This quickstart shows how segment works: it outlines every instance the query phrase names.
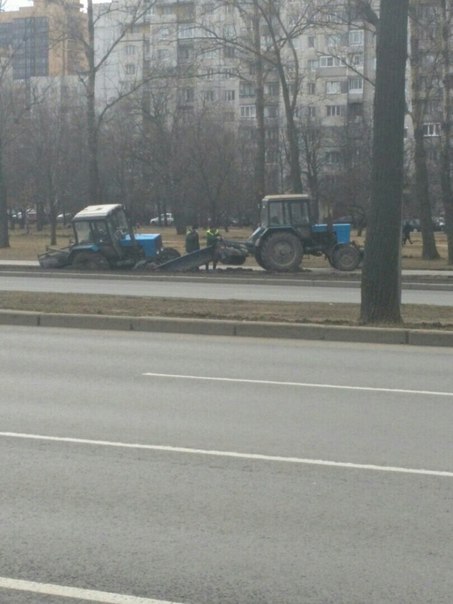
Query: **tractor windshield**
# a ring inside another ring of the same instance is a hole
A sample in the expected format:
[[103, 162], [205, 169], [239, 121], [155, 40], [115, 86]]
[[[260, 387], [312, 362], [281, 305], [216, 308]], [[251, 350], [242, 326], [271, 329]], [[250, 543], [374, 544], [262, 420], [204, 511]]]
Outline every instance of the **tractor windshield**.
[[87, 243], [93, 243], [93, 237], [89, 221], [77, 221], [73, 223], [75, 237], [78, 244]]
[[113, 233], [120, 239], [126, 235], [130, 235], [130, 230], [126, 216], [125, 211], [121, 210], [114, 213], [109, 219], [109, 223]]

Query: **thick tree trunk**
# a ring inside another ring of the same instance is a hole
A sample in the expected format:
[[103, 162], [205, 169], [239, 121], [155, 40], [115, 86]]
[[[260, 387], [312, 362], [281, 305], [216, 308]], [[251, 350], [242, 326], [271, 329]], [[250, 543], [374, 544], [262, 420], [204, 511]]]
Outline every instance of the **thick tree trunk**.
[[415, 192], [416, 202], [419, 214], [422, 237], [422, 259], [440, 259], [436, 246], [431, 213], [431, 202], [429, 188], [429, 178], [423, 128], [424, 117], [426, 105], [426, 90], [422, 94], [421, 85], [421, 58], [419, 50], [420, 40], [422, 36], [421, 26], [416, 15], [417, 2], [411, 0], [410, 4], [412, 9], [411, 30], [410, 46], [411, 50], [410, 61], [411, 70], [412, 118], [414, 129], [414, 137], [415, 151], [414, 155], [415, 179]]
[[371, 190], [371, 203], [367, 233], [362, 281], [361, 321], [368, 324], [379, 323], [398, 323], [402, 322], [400, 308], [401, 280], [400, 258], [401, 248], [401, 222], [403, 179], [405, 95], [405, 74], [407, 51], [408, 0], [381, 0], [379, 24], [377, 34], [377, 62], [374, 110], [373, 163]]
[[449, 7], [446, 0], [440, 0], [441, 8], [442, 54], [443, 86], [443, 114], [441, 144], [441, 184], [442, 196], [445, 214], [445, 228], [447, 236], [448, 264], [453, 264], [453, 187], [451, 169], [451, 143], [452, 127], [451, 123], [452, 117], [450, 85], [451, 87], [450, 58], [450, 29], [451, 25], [449, 17]]
[[3, 169], [3, 154], [2, 141], [0, 137], [0, 248], [6, 248], [10, 247], [9, 241], [8, 220], [6, 189], [4, 184]]

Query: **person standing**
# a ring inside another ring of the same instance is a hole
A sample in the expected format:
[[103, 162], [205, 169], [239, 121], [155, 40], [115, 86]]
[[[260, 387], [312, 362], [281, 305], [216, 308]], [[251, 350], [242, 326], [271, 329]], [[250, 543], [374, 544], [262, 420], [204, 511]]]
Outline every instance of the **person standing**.
[[185, 241], [185, 249], [186, 253], [191, 253], [200, 249], [199, 236], [196, 224], [187, 230]]
[[405, 245], [408, 241], [411, 245], [413, 242], [410, 236], [412, 229], [412, 227], [409, 221], [406, 221], [403, 226], [402, 233], [403, 234], [402, 245]]
[[[222, 239], [219, 231], [215, 225], [208, 226], [206, 233], [206, 243], [207, 247], [216, 247], [218, 242]], [[216, 270], [217, 262], [217, 253], [215, 249], [214, 251], [213, 266], [213, 270]], [[209, 261], [206, 265], [206, 270], [209, 271]]]

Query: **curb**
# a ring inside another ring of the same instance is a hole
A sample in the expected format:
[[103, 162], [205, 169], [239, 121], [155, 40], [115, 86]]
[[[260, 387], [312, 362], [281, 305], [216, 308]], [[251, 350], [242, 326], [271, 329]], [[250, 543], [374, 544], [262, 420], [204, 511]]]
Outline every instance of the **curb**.
[[453, 332], [430, 330], [419, 330], [400, 328], [357, 327], [305, 324], [217, 320], [191, 319], [156, 317], [141, 317], [44, 313], [0, 310], [0, 325], [70, 328], [102, 330], [111, 330], [186, 334], [264, 338], [273, 338], [322, 341], [391, 344], [420, 346], [453, 347]]

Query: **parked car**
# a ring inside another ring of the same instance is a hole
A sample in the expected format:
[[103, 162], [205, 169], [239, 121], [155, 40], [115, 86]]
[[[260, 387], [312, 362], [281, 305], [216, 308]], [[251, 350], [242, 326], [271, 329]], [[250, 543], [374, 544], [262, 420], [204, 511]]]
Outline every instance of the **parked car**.
[[163, 225], [167, 224], [168, 225], [172, 225], [174, 222], [174, 218], [172, 212], [167, 212], [169, 213], [164, 213], [159, 216], [150, 219], [150, 224], [153, 225]]
[[432, 221], [433, 223], [433, 230], [436, 231], [443, 231], [445, 227], [445, 221], [443, 217], [433, 217]]

